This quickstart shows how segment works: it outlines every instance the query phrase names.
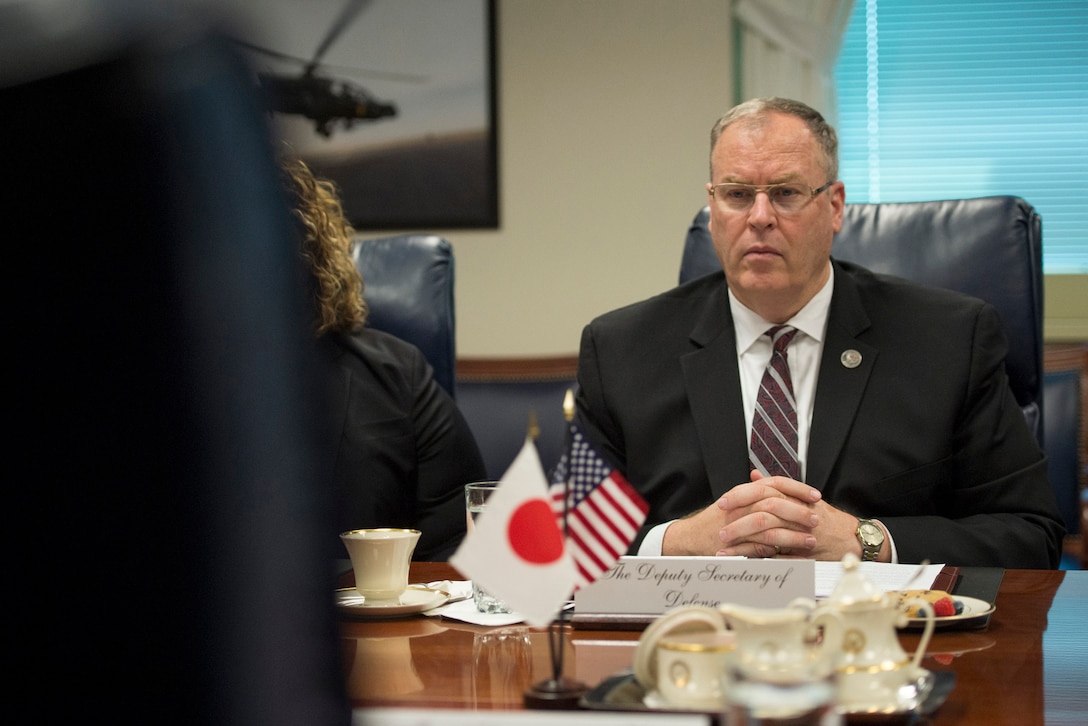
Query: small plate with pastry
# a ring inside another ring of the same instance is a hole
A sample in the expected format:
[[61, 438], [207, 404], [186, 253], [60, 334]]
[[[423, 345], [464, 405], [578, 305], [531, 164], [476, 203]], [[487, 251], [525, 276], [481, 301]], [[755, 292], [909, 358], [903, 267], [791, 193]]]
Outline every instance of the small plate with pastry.
[[925, 624], [925, 618], [919, 615], [918, 599], [927, 602], [934, 610], [934, 629], [962, 629], [967, 630], [985, 628], [988, 624], [990, 616], [995, 610], [995, 606], [983, 600], [964, 596], [955, 595], [943, 590], [906, 590], [898, 592], [899, 602], [907, 616], [907, 622], [904, 627], [908, 629], [922, 629]]

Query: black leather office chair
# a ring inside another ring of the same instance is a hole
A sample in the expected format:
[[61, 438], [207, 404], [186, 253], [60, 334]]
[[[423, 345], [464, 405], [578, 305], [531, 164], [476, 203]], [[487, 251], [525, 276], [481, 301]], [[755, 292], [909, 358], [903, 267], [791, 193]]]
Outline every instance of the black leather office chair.
[[1045, 437], [1048, 460], [1048, 476], [1056, 497], [1068, 534], [1077, 534], [1080, 529], [1080, 480], [1081, 464], [1079, 460], [1080, 422], [1080, 370], [1047, 371], [1044, 375], [1044, 390], [1046, 417], [1046, 430]]
[[368, 325], [393, 335], [418, 347], [432, 366], [436, 380], [451, 396], [455, 396], [456, 360], [454, 289], [454, 258], [451, 244], [442, 237], [409, 234], [357, 241], [354, 251], [355, 260], [364, 282], [364, 296], [369, 307]]
[[[843, 228], [834, 239], [831, 256], [860, 264], [876, 272], [900, 276], [921, 283], [955, 290], [983, 299], [995, 306], [1001, 318], [1010, 344], [1006, 364], [1011, 387], [1037, 440], [1043, 446], [1043, 289], [1041, 219], [1033, 207], [1020, 197], [1002, 196], [970, 199], [919, 202], [845, 205]], [[679, 276], [681, 283], [721, 269], [707, 229], [708, 206], [696, 214], [687, 233]]]
[[539, 432], [536, 443], [542, 466], [549, 473], [558, 462], [566, 442], [567, 425], [564, 417], [563, 404], [566, 392], [576, 390], [576, 358], [530, 359], [465, 360], [459, 376], [457, 403], [474, 434], [490, 478], [497, 479], [503, 475], [524, 444], [531, 413], [535, 414]]

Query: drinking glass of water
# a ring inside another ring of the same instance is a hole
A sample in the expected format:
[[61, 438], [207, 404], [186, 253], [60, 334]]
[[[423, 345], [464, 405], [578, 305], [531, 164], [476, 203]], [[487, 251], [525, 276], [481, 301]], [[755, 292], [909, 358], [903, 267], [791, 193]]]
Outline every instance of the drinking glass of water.
[[[480, 512], [484, 511], [489, 497], [497, 488], [500, 482], [494, 481], [484, 481], [465, 484], [467, 527], [469, 534], [474, 530], [474, 523]], [[510, 609], [507, 605], [482, 589], [473, 581], [472, 589], [474, 602], [479, 612], [486, 613], [509, 613]]]

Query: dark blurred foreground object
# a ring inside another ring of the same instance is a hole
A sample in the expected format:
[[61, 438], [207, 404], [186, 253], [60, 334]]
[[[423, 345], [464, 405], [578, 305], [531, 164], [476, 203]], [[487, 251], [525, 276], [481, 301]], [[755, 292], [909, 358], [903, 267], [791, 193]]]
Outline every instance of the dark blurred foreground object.
[[0, 9], [0, 111], [4, 149], [5, 287], [8, 297], [7, 486], [8, 620], [14, 723], [69, 723], [92, 719], [117, 724], [348, 724], [332, 599], [334, 553], [323, 550], [327, 486], [314, 454], [319, 410], [308, 386], [316, 380], [295, 242], [252, 78], [226, 41], [160, 3], [5, 3]]

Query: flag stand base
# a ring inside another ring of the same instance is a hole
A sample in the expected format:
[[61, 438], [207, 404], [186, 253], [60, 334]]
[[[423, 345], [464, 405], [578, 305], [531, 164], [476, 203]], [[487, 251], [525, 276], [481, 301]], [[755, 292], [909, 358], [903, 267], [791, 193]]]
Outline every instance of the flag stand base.
[[590, 690], [584, 683], [566, 678], [550, 679], [533, 684], [524, 694], [524, 703], [527, 708], [544, 709], [575, 709], [580, 707], [580, 699]]

